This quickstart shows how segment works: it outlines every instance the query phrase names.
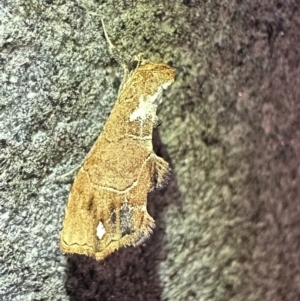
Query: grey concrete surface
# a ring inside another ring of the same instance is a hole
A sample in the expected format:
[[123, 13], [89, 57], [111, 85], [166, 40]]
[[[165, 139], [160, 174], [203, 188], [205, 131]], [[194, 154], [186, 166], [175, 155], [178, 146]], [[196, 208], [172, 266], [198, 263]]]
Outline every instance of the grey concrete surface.
[[[296, 0], [208, 1], [185, 0], [177, 1], [109, 1], [1, 0], [0, 5], [0, 288], [0, 301], [54, 300], [93, 301], [99, 300], [240, 301], [291, 301], [300, 300], [300, 167], [300, 52], [300, 8]], [[150, 60], [170, 63], [177, 71], [176, 82], [165, 94], [159, 113], [162, 124], [155, 133], [155, 150], [172, 165], [172, 175], [168, 187], [149, 195], [149, 210], [157, 225], [153, 235], [141, 247], [121, 249], [101, 263], [80, 255], [66, 256], [59, 251], [59, 236], [66, 203], [71, 183], [58, 183], [53, 180], [81, 163], [99, 134], [114, 102], [122, 73], [117, 64], [109, 55], [101, 26], [100, 15], [104, 17], [111, 40], [126, 58], [143, 51]]]

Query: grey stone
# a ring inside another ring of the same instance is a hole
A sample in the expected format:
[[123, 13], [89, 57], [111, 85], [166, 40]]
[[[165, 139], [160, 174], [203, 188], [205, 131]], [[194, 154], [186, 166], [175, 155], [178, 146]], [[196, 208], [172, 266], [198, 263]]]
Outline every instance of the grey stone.
[[[0, 301], [53, 300], [201, 300], [205, 301], [238, 300], [292, 301], [300, 299], [299, 204], [300, 168], [300, 129], [299, 8], [296, 1], [157, 1], [69, 1], [5, 0], [0, 3], [0, 284]], [[154, 233], [142, 246], [119, 250], [102, 262], [78, 255], [63, 255], [59, 249], [59, 237], [70, 184], [56, 183], [55, 178], [81, 164], [100, 132], [115, 100], [122, 72], [115, 61], [109, 56], [100, 21], [100, 14], [104, 18], [111, 40], [126, 58], [142, 52], [152, 61], [162, 61], [173, 65], [177, 71], [176, 82], [166, 91], [159, 113], [162, 124], [156, 132], [154, 140], [156, 151], [171, 164], [172, 174], [168, 187], [150, 194], [148, 208], [157, 223]]]

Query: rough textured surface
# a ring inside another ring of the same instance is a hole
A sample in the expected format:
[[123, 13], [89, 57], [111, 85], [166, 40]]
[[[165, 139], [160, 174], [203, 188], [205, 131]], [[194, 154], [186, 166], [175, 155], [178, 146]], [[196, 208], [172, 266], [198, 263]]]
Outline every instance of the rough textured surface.
[[[86, 2], [65, 1], [5, 0], [0, 3], [0, 205], [0, 299], [5, 301], [26, 300], [233, 300], [255, 300], [276, 301], [300, 299], [300, 257], [299, 247], [300, 122], [300, 72], [299, 68], [300, 12], [296, 0], [206, 1], [187, 0], [175, 1], [132, 1], [122, 0]], [[70, 184], [54, 184], [53, 179], [80, 164], [100, 132], [113, 104], [119, 83], [117, 64], [109, 57], [98, 14], [102, 14], [114, 44], [128, 57], [143, 51], [151, 60], [171, 63], [177, 70], [177, 80], [165, 97], [159, 114], [162, 124], [155, 138], [158, 153], [171, 163], [173, 174], [168, 187], [152, 194], [149, 199], [149, 213], [155, 217], [157, 226], [153, 236], [141, 247], [120, 250], [101, 263], [82, 256], [64, 256], [59, 250], [59, 234]]]

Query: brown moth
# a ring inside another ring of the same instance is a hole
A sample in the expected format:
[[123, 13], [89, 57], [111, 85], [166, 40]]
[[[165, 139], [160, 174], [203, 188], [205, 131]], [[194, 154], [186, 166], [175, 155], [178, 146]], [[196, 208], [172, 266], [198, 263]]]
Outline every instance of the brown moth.
[[[129, 71], [118, 57], [116, 57], [125, 70], [124, 78], [118, 93], [118, 98], [104, 127], [102, 132], [87, 156], [75, 179], [70, 192], [64, 220], [60, 243], [61, 250], [66, 253], [74, 253], [87, 255], [99, 260], [103, 259], [114, 251], [123, 246], [137, 245], [141, 243], [151, 234], [155, 224], [153, 218], [147, 213], [147, 195], [150, 190], [163, 184], [169, 169], [168, 163], [154, 153], [152, 145], [152, 136], [153, 128], [157, 122], [156, 110], [161, 100], [163, 89], [165, 89], [174, 81], [175, 73], [174, 69], [163, 63], [154, 63], [144, 60], [140, 54], [134, 61], [137, 65], [133, 70]], [[103, 23], [104, 33], [109, 44], [111, 53], [116, 56], [114, 47], [108, 39]]]

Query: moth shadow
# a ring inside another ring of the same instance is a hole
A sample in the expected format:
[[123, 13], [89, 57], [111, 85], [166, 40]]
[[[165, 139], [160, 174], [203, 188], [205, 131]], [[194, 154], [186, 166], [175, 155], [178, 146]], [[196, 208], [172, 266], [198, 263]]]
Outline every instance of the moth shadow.
[[[162, 216], [168, 205], [175, 200], [180, 200], [180, 195], [176, 179], [175, 173], [171, 172], [167, 187], [152, 191], [148, 196], [148, 210], [151, 216], [155, 219], [156, 225], [153, 233], [142, 245], [135, 247], [122, 248], [112, 254], [102, 261], [98, 262], [93, 259], [86, 256], [74, 255], [68, 255], [67, 277], [65, 285], [70, 301], [122, 300], [123, 301], [131, 300], [156, 301], [162, 300], [162, 283], [159, 276], [160, 262], [165, 260], [167, 253], [164, 247], [165, 227], [165, 222]], [[166, 160], [174, 170], [165, 146], [162, 143], [159, 135], [158, 130], [154, 130], [153, 143], [155, 153]]]

